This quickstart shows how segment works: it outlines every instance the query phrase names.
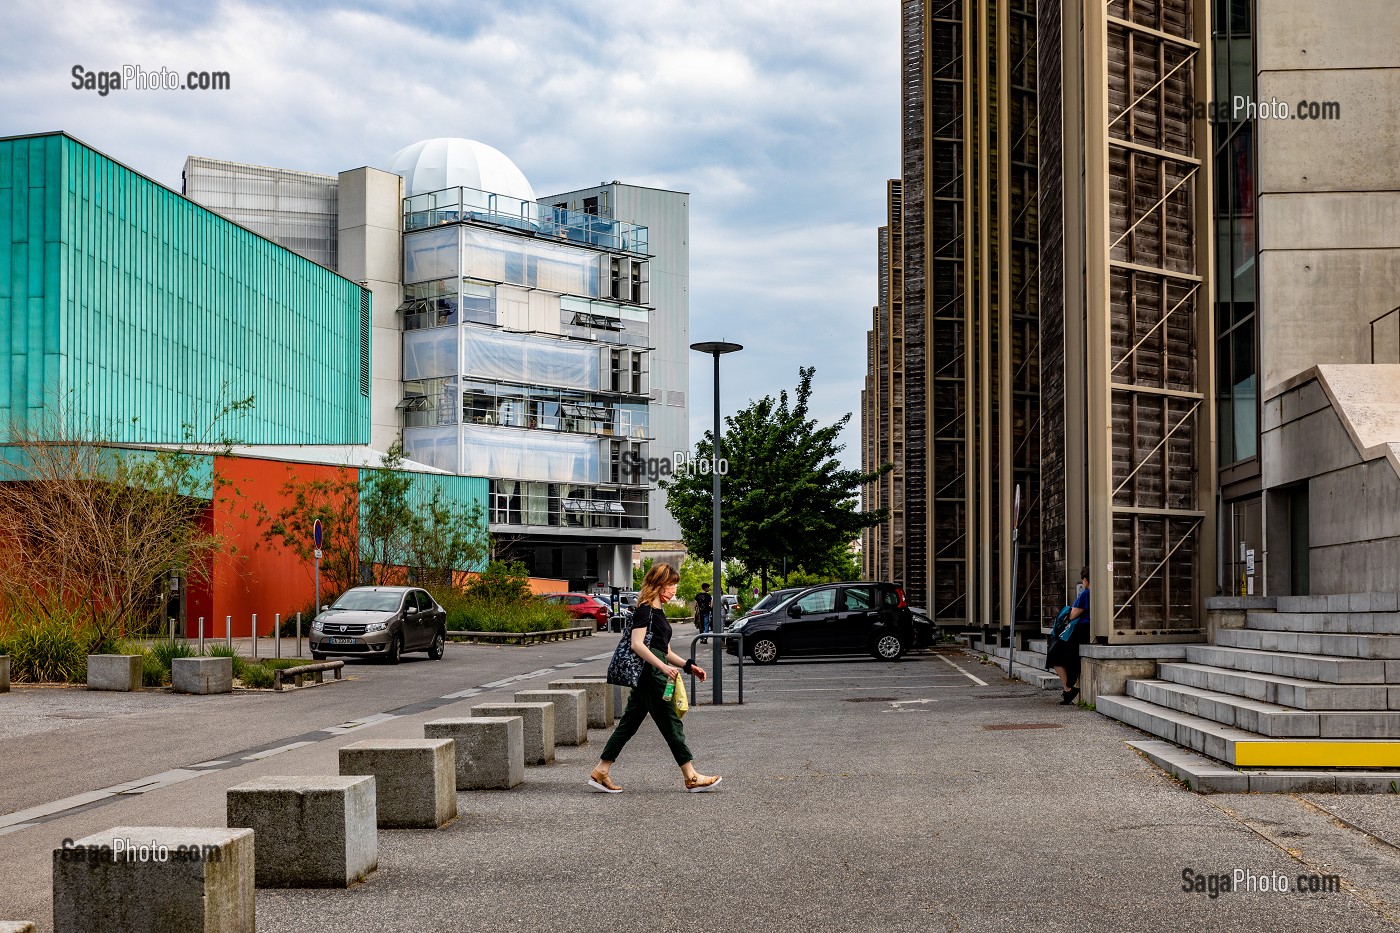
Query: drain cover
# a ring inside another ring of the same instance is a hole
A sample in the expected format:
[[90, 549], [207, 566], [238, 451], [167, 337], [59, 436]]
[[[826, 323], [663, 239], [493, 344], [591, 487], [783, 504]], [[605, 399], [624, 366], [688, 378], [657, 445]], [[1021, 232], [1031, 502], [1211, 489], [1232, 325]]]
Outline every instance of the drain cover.
[[859, 697], [845, 698], [845, 702], [857, 703], [880, 702], [891, 702], [896, 700], [896, 697], [886, 697], [869, 696], [865, 697]]
[[1062, 724], [1054, 723], [1004, 723], [1002, 724], [991, 724], [983, 726], [984, 730], [991, 731], [1028, 730], [1037, 729], [1053, 729], [1062, 728]]

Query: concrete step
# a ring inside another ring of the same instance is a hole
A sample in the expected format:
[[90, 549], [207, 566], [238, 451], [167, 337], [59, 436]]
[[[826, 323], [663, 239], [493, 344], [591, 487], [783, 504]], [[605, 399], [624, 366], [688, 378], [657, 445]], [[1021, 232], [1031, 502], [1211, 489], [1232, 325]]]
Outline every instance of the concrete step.
[[1215, 645], [1193, 645], [1186, 649], [1186, 662], [1243, 671], [1271, 674], [1287, 677], [1337, 684], [1382, 684], [1386, 682], [1387, 665], [1394, 665], [1396, 677], [1400, 681], [1400, 661], [1350, 659], [1307, 654], [1291, 654]]
[[1134, 680], [1127, 683], [1127, 695], [1161, 706], [1269, 737], [1400, 739], [1400, 711], [1355, 710], [1327, 711], [1302, 710], [1162, 680]]
[[1332, 771], [1238, 770], [1163, 740], [1141, 740], [1126, 743], [1172, 777], [1182, 782], [1197, 793], [1315, 793], [1392, 794], [1400, 792], [1400, 772]]
[[1380, 612], [1394, 612], [1400, 609], [1400, 595], [1395, 592], [1373, 592], [1371, 593], [1319, 595], [1313, 596], [1282, 596], [1277, 598], [1276, 607], [1279, 612], [1299, 613]]
[[1328, 739], [1270, 738], [1190, 714], [1168, 709], [1134, 697], [1100, 695], [1096, 702], [1097, 711], [1139, 729], [1222, 762], [1242, 768], [1400, 768], [1400, 741], [1385, 739]]
[[[1010, 676], [1028, 683], [1042, 690], [1060, 691], [1060, 682], [1058, 676], [1052, 672], [1048, 672], [1041, 668], [1036, 668], [1016, 663]], [[991, 656], [991, 661], [1003, 671], [1007, 671], [1008, 661], [1003, 657]]]
[[1256, 630], [1343, 635], [1351, 634], [1400, 635], [1400, 612], [1290, 613], [1267, 611], [1249, 611], [1246, 615], [1246, 628]]
[[1045, 655], [1048, 653], [1048, 640], [1044, 638], [1039, 639], [1032, 639], [1028, 640], [1027, 644], [1030, 651], [1038, 654]]
[[[1041, 670], [1046, 670], [1046, 654], [1017, 650], [1014, 659], [1017, 664], [1035, 668]], [[990, 656], [996, 657], [1005, 660], [1010, 652], [1008, 648], [992, 646], [980, 649]]]
[[1242, 629], [1222, 629], [1217, 632], [1216, 644], [1222, 646], [1268, 651], [1375, 660], [1400, 660], [1400, 635], [1370, 634], [1328, 634], [1286, 631], [1268, 631], [1246, 628]]
[[1377, 685], [1337, 685], [1280, 676], [1225, 669], [1205, 665], [1179, 662], [1161, 662], [1158, 666], [1158, 679], [1211, 691], [1303, 710], [1375, 710], [1400, 709], [1400, 688]]

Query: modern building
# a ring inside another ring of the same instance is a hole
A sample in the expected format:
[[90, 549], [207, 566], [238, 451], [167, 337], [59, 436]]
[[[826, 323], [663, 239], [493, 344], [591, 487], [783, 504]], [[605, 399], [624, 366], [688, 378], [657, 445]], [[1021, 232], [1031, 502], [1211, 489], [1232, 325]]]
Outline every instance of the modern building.
[[[280, 509], [289, 477], [358, 481], [362, 471], [380, 466], [383, 453], [371, 444], [370, 294], [360, 285], [220, 216], [63, 133], [0, 139], [0, 443], [14, 439], [12, 432], [58, 422], [67, 436], [90, 439], [122, 451], [189, 445], [209, 451], [207, 430], [233, 433], [232, 452], [208, 452], [210, 473], [229, 482], [236, 495], [214, 495], [213, 487], [190, 494], [202, 500], [201, 519], [237, 546], [205, 573], [209, 584], [180, 591], [184, 631], [215, 636], [248, 634], [255, 613], [265, 634], [278, 614], [305, 608], [313, 598], [313, 567], [264, 543], [252, 503]], [[455, 503], [485, 507], [487, 482], [409, 463], [419, 488], [439, 488]], [[250, 397], [253, 407], [235, 423], [215, 424], [229, 402]]]
[[866, 468], [893, 461], [903, 470], [865, 491], [871, 505], [901, 504], [903, 514], [866, 538], [867, 573], [898, 578], [943, 623], [997, 629], [1037, 627], [1072, 595], [1079, 565], [1092, 569], [1094, 638], [1111, 643], [1200, 641], [1207, 636], [1205, 599], [1217, 594], [1270, 596], [1400, 589], [1400, 530], [1387, 524], [1396, 472], [1388, 447], [1400, 434], [1382, 413], [1398, 391], [1389, 364], [1400, 363], [1396, 223], [1400, 178], [1383, 149], [1397, 128], [1400, 23], [1380, 0], [1353, 0], [1339, 5], [1171, 0], [1131, 3], [904, 0], [903, 14], [903, 164], [880, 243], [881, 293], [870, 334], [863, 445]]
[[[539, 200], [522, 172], [501, 152], [472, 140], [425, 139], [394, 154], [382, 169], [364, 168], [340, 173], [333, 193], [303, 200], [309, 214], [300, 224], [274, 218], [291, 232], [322, 228], [326, 205], [336, 202], [336, 268], [373, 293], [371, 438], [382, 449], [400, 437], [411, 459], [452, 473], [486, 477], [490, 484], [490, 520], [499, 555], [524, 561], [534, 575], [566, 579], [576, 588], [630, 584], [632, 547], [644, 539], [677, 537], [659, 488], [625, 466], [631, 458], [687, 449], [688, 194], [613, 184]], [[192, 158], [185, 164], [186, 193], [203, 204], [243, 204], [227, 192], [296, 189], [319, 177], [291, 171], [269, 182], [266, 169]]]

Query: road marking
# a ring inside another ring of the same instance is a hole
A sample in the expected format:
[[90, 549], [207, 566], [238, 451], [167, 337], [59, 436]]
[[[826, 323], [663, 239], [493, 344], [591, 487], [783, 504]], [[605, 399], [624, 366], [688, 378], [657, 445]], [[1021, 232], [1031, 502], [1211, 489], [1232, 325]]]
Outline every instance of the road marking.
[[199, 768], [215, 768], [223, 765], [230, 764], [229, 760], [212, 760], [187, 766], [190, 768], [198, 769]]
[[581, 662], [565, 662], [555, 665], [555, 669], [565, 669], [582, 666]]
[[987, 686], [987, 683], [968, 672], [944, 655], [940, 654], [935, 655], [979, 686]]
[[605, 653], [599, 654], [592, 656], [588, 656], [582, 659], [584, 661], [610, 660], [613, 654], [612, 652], [607, 652]]
[[470, 688], [456, 693], [442, 696], [440, 699], [452, 700], [457, 699], [462, 699], [474, 697], [480, 695], [483, 691], [477, 688]]
[[255, 753], [247, 756], [243, 756], [242, 761], [256, 761], [265, 759], [298, 748], [310, 745], [315, 743], [308, 741], [299, 741], [275, 748]]
[[923, 705], [938, 702], [938, 700], [930, 698], [922, 698], [913, 700], [899, 701], [892, 701], [890, 706], [897, 708], [901, 708], [908, 705]]

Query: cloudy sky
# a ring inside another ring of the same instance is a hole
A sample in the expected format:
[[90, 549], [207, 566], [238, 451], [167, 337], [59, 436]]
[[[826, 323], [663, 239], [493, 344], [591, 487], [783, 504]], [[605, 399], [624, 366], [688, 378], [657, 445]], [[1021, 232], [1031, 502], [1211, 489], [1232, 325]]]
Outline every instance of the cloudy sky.
[[[814, 414], [825, 423], [858, 409], [870, 309], [875, 299], [875, 230], [884, 220], [884, 181], [898, 171], [898, 4], [837, 0], [612, 0], [606, 3], [473, 0], [456, 3], [373, 2], [157, 2], [62, 0], [5, 0], [0, 9], [0, 136], [62, 129], [177, 190], [184, 157], [190, 154], [327, 173], [383, 161], [400, 147], [426, 137], [463, 136], [487, 143], [510, 155], [541, 195], [614, 180], [691, 192], [691, 339], [729, 339], [747, 346], [725, 363], [723, 408], [794, 386], [799, 365], [817, 366]], [[153, 69], [229, 71], [231, 91], [98, 94], [71, 88], [73, 66], [109, 71], [128, 64]], [[692, 365], [691, 399], [710, 398], [710, 369], [698, 355]], [[858, 464], [857, 412], [846, 432], [846, 463]], [[692, 408], [692, 437], [710, 422], [707, 402]]]

